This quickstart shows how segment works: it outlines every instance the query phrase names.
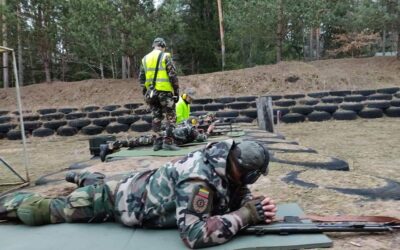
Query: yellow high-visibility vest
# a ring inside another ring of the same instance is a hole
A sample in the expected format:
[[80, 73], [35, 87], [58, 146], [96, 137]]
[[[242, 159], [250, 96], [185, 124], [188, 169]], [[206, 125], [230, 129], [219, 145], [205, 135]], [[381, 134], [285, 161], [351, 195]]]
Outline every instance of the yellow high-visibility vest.
[[[166, 70], [166, 58], [171, 56], [169, 53], [164, 53], [162, 58], [161, 58], [155, 83], [155, 89], [161, 91], [167, 91], [172, 92], [174, 91], [171, 83], [170, 83], [168, 74]], [[160, 50], [154, 50], [146, 55], [142, 60], [142, 65], [144, 69], [146, 78], [145, 87], [148, 88], [152, 84], [154, 77], [158, 57], [161, 52]]]
[[176, 122], [177, 124], [183, 121], [188, 119], [190, 115], [190, 104], [189, 104], [184, 101], [182, 97], [180, 97], [178, 102], [176, 105]]

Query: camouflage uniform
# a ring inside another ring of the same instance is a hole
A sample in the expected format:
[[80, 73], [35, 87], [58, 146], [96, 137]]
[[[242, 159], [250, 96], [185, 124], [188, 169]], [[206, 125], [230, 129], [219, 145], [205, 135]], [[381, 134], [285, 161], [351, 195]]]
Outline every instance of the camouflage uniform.
[[[170, 82], [174, 90], [174, 93], [162, 91], [157, 91], [157, 97], [158, 101], [154, 104], [150, 105], [152, 111], [153, 119], [153, 131], [158, 132], [161, 130], [162, 120], [163, 122], [165, 113], [166, 119], [165, 127], [175, 124], [176, 120], [175, 107], [175, 103], [172, 96], [179, 96], [179, 85], [176, 70], [171, 57], [166, 57], [166, 70], [168, 74]], [[143, 89], [146, 81], [146, 74], [143, 65], [140, 70], [139, 77], [140, 84]]]
[[[190, 248], [200, 248], [220, 244], [229, 240], [241, 229], [249, 224], [249, 219], [240, 207], [247, 201], [252, 198], [249, 189], [245, 186], [234, 186], [227, 176], [227, 157], [234, 144], [233, 139], [220, 142], [208, 144], [204, 149], [193, 152], [178, 160], [166, 164], [158, 169], [133, 174], [119, 183], [111, 182], [101, 183], [80, 188], [66, 197], [50, 199], [50, 219], [42, 220], [40, 224], [64, 222], [96, 222], [114, 219], [128, 226], [158, 228], [178, 227], [183, 242]], [[18, 193], [0, 198], [0, 216], [8, 211], [7, 219], [16, 218], [15, 213], [25, 202], [28, 198], [45, 199], [35, 195], [23, 193]], [[25, 218], [24, 222], [29, 221]]]

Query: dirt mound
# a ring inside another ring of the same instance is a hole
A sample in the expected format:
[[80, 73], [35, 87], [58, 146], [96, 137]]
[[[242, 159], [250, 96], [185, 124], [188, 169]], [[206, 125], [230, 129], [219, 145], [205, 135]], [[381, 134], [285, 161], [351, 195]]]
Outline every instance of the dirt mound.
[[[376, 57], [372, 58], [324, 60], [311, 62], [283, 62], [273, 65], [258, 66], [251, 68], [197, 75], [179, 77], [182, 91], [188, 87], [195, 87], [197, 97], [206, 97], [256, 95], [294, 93], [302, 93], [323, 90], [344, 90], [363, 89], [396, 86], [400, 86], [400, 61], [392, 57], [381, 58]], [[141, 89], [137, 79], [123, 80], [106, 79], [106, 80], [93, 79], [77, 82], [58, 82], [38, 84], [22, 87], [21, 91], [24, 108], [29, 110], [47, 107], [62, 107], [66, 106], [79, 107], [92, 104], [100, 105], [119, 104], [142, 101]], [[0, 89], [0, 108], [15, 110], [16, 106], [15, 89]]]

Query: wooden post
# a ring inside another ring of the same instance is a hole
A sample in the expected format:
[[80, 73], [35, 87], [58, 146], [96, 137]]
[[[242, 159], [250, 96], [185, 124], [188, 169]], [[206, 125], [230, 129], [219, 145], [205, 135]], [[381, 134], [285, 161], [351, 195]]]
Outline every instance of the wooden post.
[[222, 66], [222, 71], [224, 71], [225, 65], [225, 52], [224, 35], [223, 17], [223, 14], [221, 0], [217, 0], [218, 9], [219, 21], [220, 30], [221, 48]]
[[259, 97], [257, 100], [257, 116], [259, 128], [268, 131], [272, 133], [274, 132], [273, 113], [272, 104], [272, 98], [270, 97], [265, 96], [263, 97]]

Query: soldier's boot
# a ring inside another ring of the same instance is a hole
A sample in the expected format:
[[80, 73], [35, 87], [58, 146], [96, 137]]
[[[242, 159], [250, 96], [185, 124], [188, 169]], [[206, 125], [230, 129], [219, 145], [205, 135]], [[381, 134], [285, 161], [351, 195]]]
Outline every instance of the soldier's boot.
[[166, 150], [175, 151], [180, 150], [180, 149], [174, 142], [172, 138], [168, 137], [167, 137], [163, 139], [162, 149]]
[[93, 172], [93, 173], [87, 171], [80, 173], [75, 172], [71, 171], [66, 174], [66, 176], [65, 180], [68, 182], [76, 184], [78, 187], [82, 187], [97, 184], [103, 184], [105, 180], [105, 175], [101, 173], [97, 172]]
[[160, 136], [158, 139], [157, 137], [154, 141], [153, 146], [153, 150], [156, 151], [161, 150], [163, 145], [163, 140]]
[[103, 163], [106, 159], [106, 156], [113, 153], [121, 148], [122, 145], [124, 144], [119, 141], [113, 141], [115, 142], [110, 142], [106, 144], [101, 144], [100, 147], [100, 158]]

